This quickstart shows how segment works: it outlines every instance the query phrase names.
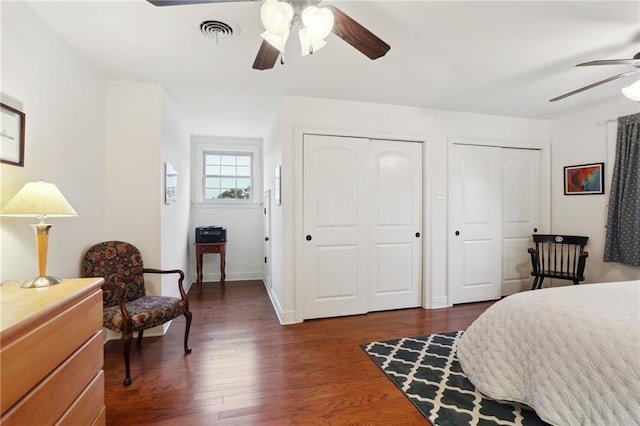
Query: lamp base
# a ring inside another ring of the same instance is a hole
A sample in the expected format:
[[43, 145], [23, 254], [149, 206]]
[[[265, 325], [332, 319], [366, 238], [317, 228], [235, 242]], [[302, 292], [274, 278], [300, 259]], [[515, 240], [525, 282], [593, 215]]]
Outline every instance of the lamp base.
[[23, 288], [37, 288], [48, 287], [52, 285], [59, 284], [63, 281], [59, 278], [50, 276], [40, 276], [42, 277], [37, 277], [30, 280], [24, 282], [21, 286]]

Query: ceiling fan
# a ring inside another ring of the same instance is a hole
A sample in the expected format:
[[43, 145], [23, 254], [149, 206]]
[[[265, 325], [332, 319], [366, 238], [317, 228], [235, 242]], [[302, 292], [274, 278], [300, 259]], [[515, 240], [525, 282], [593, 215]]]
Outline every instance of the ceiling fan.
[[[320, 8], [315, 6], [322, 0], [264, 0], [261, 12], [261, 19], [267, 30], [262, 34], [263, 40], [253, 64], [253, 69], [264, 70], [273, 68], [278, 58], [283, 62], [282, 56], [290, 28], [298, 21], [300, 28], [300, 39], [302, 46], [303, 54], [312, 53], [323, 47], [326, 43], [323, 39], [331, 32], [371, 59], [374, 60], [385, 55], [390, 49], [389, 45], [359, 23], [336, 7], [330, 5]], [[243, 1], [263, 1], [261, 0], [146, 0], [156, 6], [170, 6], [196, 4], [236, 2]]]
[[[630, 71], [624, 72], [588, 85], [556, 97], [549, 100], [549, 102], [554, 102], [598, 86], [638, 72], [640, 72], [640, 52], [638, 52], [630, 59], [596, 60], [578, 64], [575, 66], [588, 66], [611, 65], [630, 65], [634, 68]], [[640, 101], [640, 81], [624, 89], [623, 88], [623, 93], [632, 100]]]

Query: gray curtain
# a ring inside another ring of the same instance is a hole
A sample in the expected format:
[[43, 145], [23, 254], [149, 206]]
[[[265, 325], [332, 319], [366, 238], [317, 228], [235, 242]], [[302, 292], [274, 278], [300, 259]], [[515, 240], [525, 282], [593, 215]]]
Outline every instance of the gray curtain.
[[640, 266], [640, 113], [618, 118], [618, 124], [616, 148], [616, 155], [609, 201], [604, 258], [604, 262], [617, 262], [633, 266]]

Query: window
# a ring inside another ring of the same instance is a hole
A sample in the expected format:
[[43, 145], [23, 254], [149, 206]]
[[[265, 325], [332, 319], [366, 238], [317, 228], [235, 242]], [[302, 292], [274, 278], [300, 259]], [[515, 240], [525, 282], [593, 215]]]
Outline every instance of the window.
[[252, 168], [253, 156], [249, 153], [232, 153], [216, 151], [205, 151], [203, 154], [203, 180], [202, 197], [204, 201], [218, 199], [233, 199], [252, 200], [253, 177]]
[[206, 136], [193, 135], [192, 140], [192, 198], [194, 202], [205, 208], [210, 207], [259, 207], [262, 200], [262, 176], [261, 139]]

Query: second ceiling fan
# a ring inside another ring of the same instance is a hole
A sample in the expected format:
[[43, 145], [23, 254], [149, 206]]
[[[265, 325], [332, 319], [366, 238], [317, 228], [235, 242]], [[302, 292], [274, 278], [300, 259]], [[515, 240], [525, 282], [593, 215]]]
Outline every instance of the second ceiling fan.
[[[597, 60], [581, 63], [576, 65], [577, 67], [588, 66], [617, 65], [631, 65], [633, 69], [607, 78], [588, 85], [556, 97], [549, 100], [549, 102], [554, 102], [568, 97], [598, 86], [636, 73], [640, 72], [640, 51], [631, 58], [623, 59], [615, 59]], [[640, 81], [622, 90], [627, 97], [640, 102], [640, 97], [637, 99], [635, 98], [639, 96], [636, 92], [640, 92], [640, 87], [635, 87], [640, 85]]]
[[[312, 53], [323, 47], [327, 43], [323, 40], [331, 32], [342, 39], [372, 60], [382, 57], [390, 50], [390, 46], [370, 31], [335, 6], [317, 7], [321, 0], [264, 0], [260, 13], [262, 22], [266, 29], [261, 35], [263, 39], [253, 64], [253, 69], [264, 70], [273, 68], [277, 60], [284, 52], [284, 48], [290, 31], [294, 24], [299, 24], [299, 35], [303, 55]], [[261, 0], [146, 0], [156, 6], [170, 6], [196, 4], [249, 1], [263, 1]]]

